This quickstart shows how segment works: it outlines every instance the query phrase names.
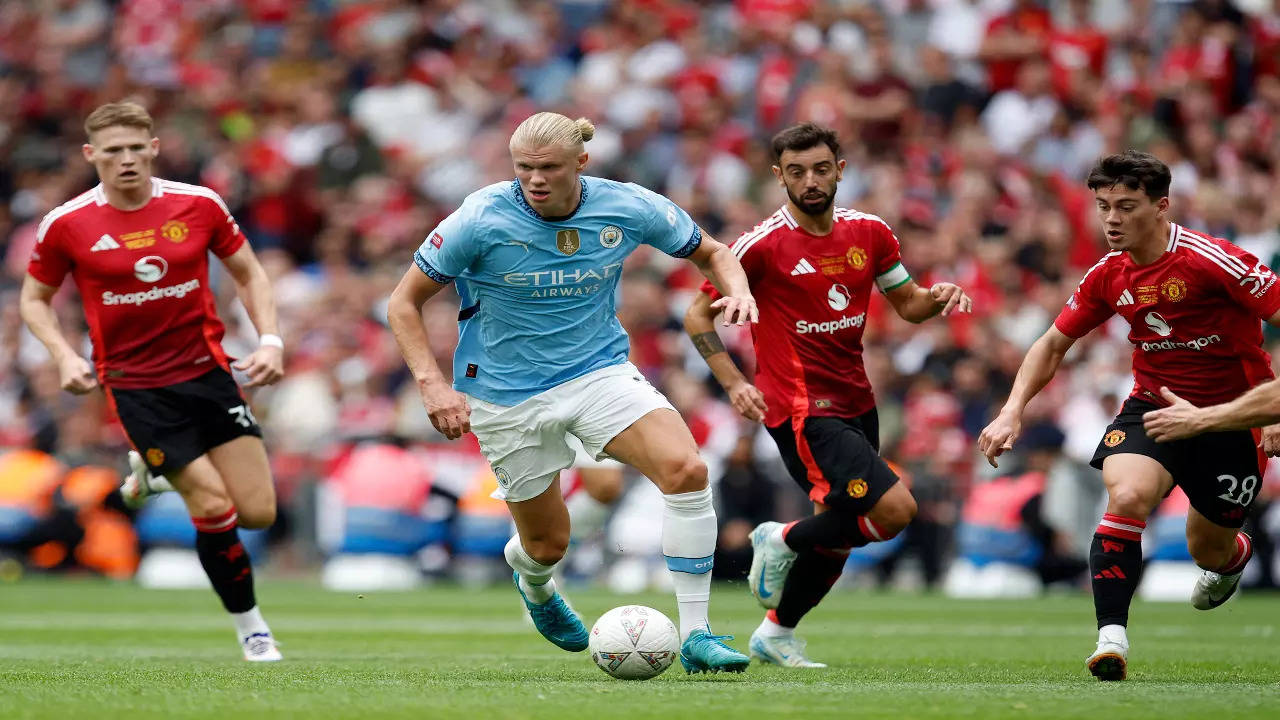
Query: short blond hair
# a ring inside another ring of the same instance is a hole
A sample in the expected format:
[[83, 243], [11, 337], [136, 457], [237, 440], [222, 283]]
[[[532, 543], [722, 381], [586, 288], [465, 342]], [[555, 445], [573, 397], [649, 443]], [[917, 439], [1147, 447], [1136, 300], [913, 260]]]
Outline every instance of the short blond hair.
[[584, 151], [584, 143], [592, 139], [595, 133], [595, 125], [584, 117], [573, 120], [561, 114], [552, 112], [540, 112], [524, 120], [514, 131], [509, 144], [510, 149], [520, 148], [533, 149], [550, 146], [563, 147], [580, 153]]
[[149, 134], [153, 131], [153, 119], [144, 107], [134, 102], [125, 101], [114, 103], [107, 103], [96, 108], [85, 120], [84, 127], [87, 136], [91, 136], [95, 132], [111, 127], [118, 126], [132, 127], [142, 129]]

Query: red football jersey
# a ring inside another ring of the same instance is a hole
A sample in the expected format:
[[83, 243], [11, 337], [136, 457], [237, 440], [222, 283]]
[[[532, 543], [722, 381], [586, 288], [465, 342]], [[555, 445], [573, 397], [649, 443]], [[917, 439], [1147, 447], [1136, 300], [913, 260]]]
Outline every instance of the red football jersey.
[[1088, 271], [1056, 320], [1054, 325], [1067, 336], [1080, 338], [1118, 312], [1131, 326], [1128, 337], [1133, 346], [1134, 396], [1165, 406], [1158, 389], [1164, 385], [1197, 406], [1228, 402], [1250, 388], [1273, 377], [1269, 356], [1262, 348], [1261, 319], [1270, 319], [1280, 308], [1280, 288], [1272, 271], [1255, 257], [1231, 243], [1172, 224], [1166, 253], [1149, 265], [1136, 265], [1127, 252], [1110, 252]]
[[[862, 339], [872, 285], [886, 292], [911, 279], [901, 264], [899, 242], [887, 224], [878, 216], [836, 208], [832, 233], [816, 237], [801, 229], [785, 206], [755, 228], [739, 237], [731, 246], [743, 266], [759, 308], [759, 322], [751, 327], [758, 368], [755, 380], [768, 405], [765, 423], [774, 427], [785, 420], [816, 416], [854, 417], [874, 408], [875, 400], [862, 360]], [[708, 281], [701, 288], [714, 299], [720, 297]]]
[[225, 329], [217, 314], [208, 279], [208, 251], [225, 258], [239, 249], [246, 239], [218, 194], [207, 188], [153, 178], [152, 199], [136, 211], [122, 211], [109, 204], [101, 185], [52, 210], [40, 224], [28, 271], [38, 282], [57, 287], [69, 271], [80, 291], [100, 382], [110, 387], [124, 389], [160, 387], [195, 378], [217, 365], [228, 367], [220, 344]]

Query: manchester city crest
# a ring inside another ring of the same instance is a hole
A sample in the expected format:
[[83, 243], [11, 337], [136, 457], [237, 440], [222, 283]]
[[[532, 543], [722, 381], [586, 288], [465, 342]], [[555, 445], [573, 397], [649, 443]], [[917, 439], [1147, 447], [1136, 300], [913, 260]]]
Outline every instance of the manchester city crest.
[[609, 225], [602, 229], [599, 234], [599, 239], [600, 243], [604, 248], [611, 249], [616, 247], [622, 242], [623, 236], [623, 232], [621, 228], [613, 225]]

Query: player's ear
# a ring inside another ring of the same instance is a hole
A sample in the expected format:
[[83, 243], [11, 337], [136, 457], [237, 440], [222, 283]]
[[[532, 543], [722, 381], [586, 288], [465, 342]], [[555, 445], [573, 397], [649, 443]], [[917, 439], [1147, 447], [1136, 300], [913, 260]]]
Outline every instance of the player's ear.
[[837, 161], [837, 181], [842, 180], [843, 172], [846, 167], [846, 162], [843, 158]]
[[82, 146], [82, 154], [86, 161], [92, 164], [94, 159], [94, 148], [92, 144], [88, 143], [84, 143]]
[[160, 143], [158, 137], [153, 137], [150, 141], [150, 147], [152, 154], [153, 158], [158, 156]]
[[1170, 204], [1169, 198], [1166, 196], [1161, 198], [1156, 202], [1158, 216], [1162, 216], [1168, 211]]
[[589, 154], [585, 151], [577, 156], [577, 171], [580, 172], [584, 169], [587, 163], [589, 158]]
[[785, 187], [785, 183], [783, 179], [782, 169], [777, 165], [772, 165], [771, 168], [772, 171], [779, 183], [781, 185]]

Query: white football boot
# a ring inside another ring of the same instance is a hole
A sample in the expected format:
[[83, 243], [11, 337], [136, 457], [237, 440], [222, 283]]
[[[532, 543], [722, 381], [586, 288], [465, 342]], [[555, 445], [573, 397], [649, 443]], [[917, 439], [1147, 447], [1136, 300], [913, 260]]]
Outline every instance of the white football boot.
[[751, 657], [765, 663], [794, 668], [827, 668], [826, 664], [811, 661], [805, 655], [805, 641], [793, 635], [784, 637], [769, 637], [756, 632], [750, 637], [749, 646]]
[[1103, 681], [1119, 681], [1125, 679], [1127, 672], [1127, 654], [1129, 647], [1125, 627], [1118, 625], [1107, 625], [1099, 630], [1099, 637], [1096, 650], [1087, 660], [1087, 666], [1092, 675]]
[[251, 662], [274, 662], [284, 660], [271, 634], [258, 632], [242, 639], [241, 644], [245, 660]]
[[1205, 570], [1194, 586], [1191, 597], [1193, 606], [1199, 610], [1208, 610], [1213, 609], [1223, 604], [1233, 596], [1238, 588], [1243, 571], [1227, 575]]
[[782, 527], [783, 523], [773, 522], [763, 522], [752, 531], [750, 538], [753, 550], [753, 555], [748, 577], [750, 590], [761, 606], [767, 609], [776, 609], [779, 605], [786, 578], [795, 560], [796, 553], [783, 544], [780, 550], [770, 537]]
[[128, 453], [128, 460], [131, 472], [125, 478], [119, 490], [125, 505], [131, 509], [137, 509], [142, 507], [149, 496], [174, 489], [163, 476], [152, 476], [147, 466], [138, 452], [131, 449]]

